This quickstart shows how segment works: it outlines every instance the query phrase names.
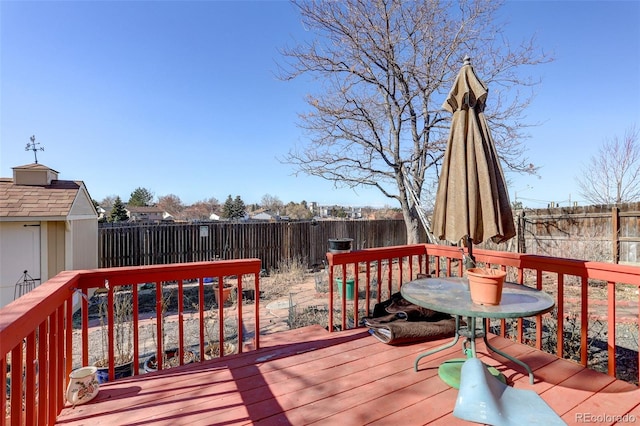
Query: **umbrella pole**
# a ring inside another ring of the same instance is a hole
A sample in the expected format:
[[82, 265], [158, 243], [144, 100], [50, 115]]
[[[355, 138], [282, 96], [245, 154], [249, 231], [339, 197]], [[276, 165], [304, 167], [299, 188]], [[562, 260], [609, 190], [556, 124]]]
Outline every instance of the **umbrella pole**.
[[469, 269], [474, 267], [476, 266], [474, 254], [473, 256], [473, 244], [472, 240], [470, 236], [467, 236], [467, 243], [468, 253], [466, 257], [465, 258], [465, 269]]

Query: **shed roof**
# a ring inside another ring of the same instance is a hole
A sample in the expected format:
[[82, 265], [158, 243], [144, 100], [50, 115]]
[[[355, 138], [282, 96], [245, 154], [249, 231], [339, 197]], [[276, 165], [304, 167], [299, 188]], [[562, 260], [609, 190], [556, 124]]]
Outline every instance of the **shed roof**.
[[69, 215], [78, 193], [84, 185], [82, 181], [52, 180], [51, 184], [42, 186], [28, 185], [17, 185], [12, 178], [0, 178], [0, 217], [13, 218], [23, 217], [27, 218], [44, 217], [65, 217]]
[[36, 163], [32, 163], [30, 164], [13, 167], [14, 170], [18, 169], [21, 170], [37, 170], [50, 171], [55, 173], [59, 173], [55, 170], [49, 167], [42, 164]]

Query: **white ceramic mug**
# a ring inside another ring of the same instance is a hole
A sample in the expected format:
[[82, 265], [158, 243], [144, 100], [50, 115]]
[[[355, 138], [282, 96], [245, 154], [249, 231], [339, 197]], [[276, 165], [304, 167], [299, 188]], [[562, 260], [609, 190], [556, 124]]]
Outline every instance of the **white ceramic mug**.
[[97, 394], [99, 390], [99, 384], [97, 378], [97, 367], [93, 366], [89, 366], [85, 367], [82, 367], [71, 372], [69, 376], [69, 382], [67, 387], [66, 396], [67, 401], [75, 407], [77, 405], [83, 404], [93, 399]]

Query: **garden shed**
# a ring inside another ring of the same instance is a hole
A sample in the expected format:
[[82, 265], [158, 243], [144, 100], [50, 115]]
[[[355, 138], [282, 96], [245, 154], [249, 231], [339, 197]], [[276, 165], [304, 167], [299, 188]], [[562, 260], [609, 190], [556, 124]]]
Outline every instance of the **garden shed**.
[[30, 290], [64, 270], [98, 268], [98, 215], [83, 181], [59, 180], [57, 171], [37, 163], [13, 167], [13, 178], [0, 178], [0, 307], [4, 306], [23, 293]]

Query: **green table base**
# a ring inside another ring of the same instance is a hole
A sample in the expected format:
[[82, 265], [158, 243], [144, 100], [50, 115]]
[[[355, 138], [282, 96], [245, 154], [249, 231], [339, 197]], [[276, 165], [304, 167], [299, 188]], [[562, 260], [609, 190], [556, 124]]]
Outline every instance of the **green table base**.
[[[439, 377], [448, 385], [456, 389], [460, 389], [460, 383], [461, 369], [463, 364], [468, 358], [455, 358], [443, 362], [438, 369]], [[484, 364], [490, 373], [490, 374], [497, 378], [502, 382], [506, 384], [506, 379], [504, 375], [495, 368]]]

